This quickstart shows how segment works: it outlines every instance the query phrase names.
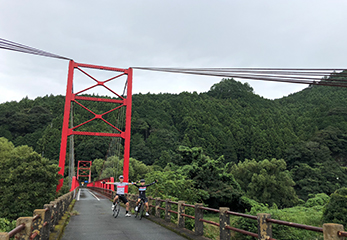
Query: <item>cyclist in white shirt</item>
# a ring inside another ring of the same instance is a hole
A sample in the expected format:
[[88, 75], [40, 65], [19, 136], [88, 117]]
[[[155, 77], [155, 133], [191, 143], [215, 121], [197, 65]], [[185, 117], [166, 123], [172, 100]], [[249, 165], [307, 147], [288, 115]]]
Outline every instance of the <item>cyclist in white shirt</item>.
[[124, 179], [123, 175], [120, 175], [119, 178], [119, 182], [102, 182], [105, 184], [112, 184], [117, 186], [117, 190], [115, 198], [114, 198], [112, 206], [112, 210], [113, 210], [116, 202], [118, 198], [126, 205], [126, 212], [125, 216], [130, 217], [131, 217], [131, 214], [129, 212], [129, 203], [126, 197], [125, 196], [125, 187], [128, 185], [132, 185], [133, 183], [122, 182], [124, 181]]

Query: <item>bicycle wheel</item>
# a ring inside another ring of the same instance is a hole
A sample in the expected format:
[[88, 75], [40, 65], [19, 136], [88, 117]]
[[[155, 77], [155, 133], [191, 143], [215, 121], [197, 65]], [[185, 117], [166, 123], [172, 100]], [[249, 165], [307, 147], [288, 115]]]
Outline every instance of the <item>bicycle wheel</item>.
[[115, 205], [114, 209], [113, 210], [113, 214], [114, 218], [118, 218], [117, 217], [120, 211], [120, 205], [118, 201]]
[[142, 219], [144, 210], [144, 205], [145, 205], [142, 201], [141, 206], [141, 208], [139, 208], [139, 215], [140, 221]]
[[135, 211], [135, 217], [136, 219], [139, 215], [140, 210], [142, 206], [142, 202], [140, 202], [138, 206], [138, 211]]

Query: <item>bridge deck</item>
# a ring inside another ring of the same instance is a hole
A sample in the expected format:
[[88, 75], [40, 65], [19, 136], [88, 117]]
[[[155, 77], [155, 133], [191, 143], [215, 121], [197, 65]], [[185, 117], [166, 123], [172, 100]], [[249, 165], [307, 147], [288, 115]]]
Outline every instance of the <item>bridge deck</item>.
[[68, 225], [66, 226], [62, 240], [79, 240], [77, 239], [92, 240], [99, 239], [106, 240], [110, 239], [135, 240], [154, 240], [159, 239], [166, 240], [181, 240], [185, 238], [169, 230], [146, 219], [139, 220], [132, 215], [131, 217], [125, 217], [125, 209], [121, 208], [120, 215], [116, 218], [112, 217], [111, 203], [108, 199], [98, 193], [92, 192], [90, 190], [82, 188], [80, 194], [79, 200], [75, 202], [74, 210], [78, 211], [79, 215], [72, 216]]

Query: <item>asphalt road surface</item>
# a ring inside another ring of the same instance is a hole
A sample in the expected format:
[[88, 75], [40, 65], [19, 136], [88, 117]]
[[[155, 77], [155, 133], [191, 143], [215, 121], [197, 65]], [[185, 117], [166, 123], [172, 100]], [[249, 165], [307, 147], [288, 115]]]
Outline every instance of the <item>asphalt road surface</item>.
[[114, 218], [112, 215], [111, 204], [110, 200], [102, 195], [85, 188], [80, 188], [80, 192], [77, 196], [77, 200], [75, 204], [74, 208], [79, 214], [71, 217], [69, 222], [65, 229], [62, 240], [77, 240], [81, 239], [86, 240], [112, 240], [116, 239], [125, 240], [183, 240], [185, 238], [171, 231], [144, 218], [140, 220], [133, 215], [130, 217], [125, 217], [125, 209], [121, 208], [118, 217]]

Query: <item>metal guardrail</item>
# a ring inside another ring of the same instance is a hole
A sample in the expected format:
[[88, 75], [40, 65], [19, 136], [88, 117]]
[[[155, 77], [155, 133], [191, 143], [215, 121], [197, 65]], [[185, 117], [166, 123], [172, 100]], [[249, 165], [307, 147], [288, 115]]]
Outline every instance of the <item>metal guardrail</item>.
[[0, 240], [8, 240], [13, 237], [16, 239], [25, 240], [33, 240], [35, 239], [48, 240], [50, 234], [54, 229], [58, 222], [67, 210], [74, 197], [77, 190], [75, 190], [64, 195], [52, 201], [48, 204], [45, 204], [43, 209], [36, 209], [33, 213], [33, 217], [22, 217], [18, 218], [16, 223], [17, 227], [9, 232], [0, 232]]
[[[347, 237], [347, 232], [345, 232], [342, 224], [324, 224], [323, 227], [318, 227], [283, 221], [274, 219], [271, 219], [271, 214], [261, 213], [257, 214], [257, 216], [251, 215], [230, 211], [229, 208], [222, 208], [216, 209], [205, 207], [201, 203], [193, 205], [187, 204], [183, 201], [174, 202], [169, 199], [164, 200], [159, 198], [155, 198], [149, 197], [149, 205], [155, 212], [155, 217], [161, 217], [161, 211], [164, 211], [164, 220], [171, 223], [171, 213], [177, 214], [177, 223], [178, 227], [185, 228], [185, 218], [195, 219], [195, 235], [203, 235], [203, 230], [204, 226], [203, 223], [211, 224], [220, 228], [220, 239], [230, 239], [230, 231], [238, 232], [247, 235], [260, 239], [277, 240], [272, 237], [272, 231], [271, 224], [278, 224], [310, 231], [321, 232], [324, 236], [324, 240], [332, 240], [343, 239], [343, 237]], [[230, 215], [256, 220], [258, 223], [258, 233], [254, 233], [241, 229], [230, 226]], [[220, 217], [220, 222], [218, 223], [204, 219], [203, 214], [204, 210], [215, 213], [219, 213]], [[115, 192], [107, 189], [93, 188], [95, 190], [101, 193], [106, 193], [111, 198], [115, 197]], [[133, 208], [137, 199], [137, 195], [127, 193], [130, 204]], [[187, 207], [195, 209], [195, 216], [185, 214], [185, 207]], [[171, 205], [177, 205], [177, 211], [171, 209]], [[165, 203], [165, 207], [160, 206]], [[335, 233], [337, 234], [330, 234]]]
[[14, 229], [9, 232], [8, 231], [8, 236], [11, 237], [12, 237], [16, 234], [20, 232], [25, 229], [25, 226], [27, 226], [23, 223], [19, 225]]
[[289, 222], [273, 219], [266, 219], [267, 222], [275, 223], [276, 224], [288, 226], [298, 228], [312, 231], [319, 232], [323, 233], [323, 228], [300, 224]]

